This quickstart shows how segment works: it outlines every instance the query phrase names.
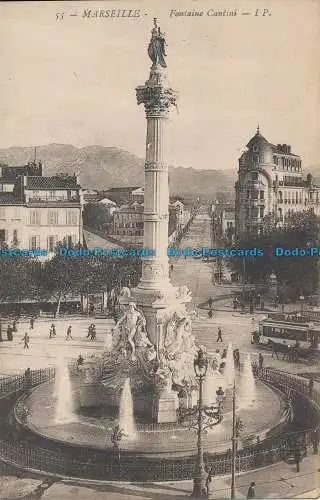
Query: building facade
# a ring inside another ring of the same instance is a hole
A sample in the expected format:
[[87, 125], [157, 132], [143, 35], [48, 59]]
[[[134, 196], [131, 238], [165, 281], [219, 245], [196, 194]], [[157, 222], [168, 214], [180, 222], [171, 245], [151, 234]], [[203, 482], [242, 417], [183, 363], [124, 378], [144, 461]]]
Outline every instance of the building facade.
[[214, 244], [225, 243], [232, 245], [234, 241], [235, 233], [235, 207], [233, 203], [223, 202], [219, 202], [218, 200], [211, 206], [212, 232], [212, 238]]
[[238, 179], [235, 185], [236, 200], [235, 205], [235, 215], [236, 236], [240, 238], [250, 234], [260, 234], [263, 230], [266, 215], [271, 216], [276, 226], [284, 224], [287, 215], [294, 213], [312, 209], [316, 215], [320, 215], [320, 187], [314, 185], [311, 174], [304, 178], [303, 174], [301, 157], [291, 152], [291, 146], [284, 144], [273, 145], [262, 136], [258, 127], [257, 134], [248, 142], [246, 150], [239, 159]]
[[143, 214], [144, 210], [144, 205], [140, 203], [135, 202], [129, 205], [125, 205], [118, 208], [113, 212], [113, 232], [114, 236], [119, 238], [119, 240], [130, 243], [142, 243], [143, 237], [143, 224], [144, 218]]
[[82, 192], [78, 177], [61, 175], [50, 177], [35, 175], [19, 175], [15, 180], [13, 192], [0, 192], [0, 247], [17, 247], [23, 249], [33, 249], [40, 248], [52, 253], [59, 242], [69, 246], [83, 242], [82, 211], [83, 207]]
[[[133, 202], [133, 203], [124, 205], [118, 208], [113, 208], [113, 235], [121, 241], [133, 244], [142, 244], [144, 232], [144, 203]], [[169, 217], [168, 228], [169, 236], [175, 233], [179, 233], [187, 223], [191, 216], [190, 211], [186, 210], [183, 203], [178, 200], [169, 204]]]

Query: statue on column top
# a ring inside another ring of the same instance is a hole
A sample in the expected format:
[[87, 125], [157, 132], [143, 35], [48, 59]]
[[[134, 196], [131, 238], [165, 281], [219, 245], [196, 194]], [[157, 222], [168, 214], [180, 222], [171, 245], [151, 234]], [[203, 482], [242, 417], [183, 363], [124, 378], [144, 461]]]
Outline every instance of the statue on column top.
[[164, 57], [166, 57], [165, 49], [166, 43], [165, 38], [165, 34], [161, 32], [160, 27], [157, 26], [157, 20], [158, 19], [154, 18], [154, 26], [151, 32], [151, 39], [149, 43], [148, 50], [148, 54], [153, 63], [153, 66], [156, 66], [158, 63], [161, 67], [166, 68], [167, 66]]

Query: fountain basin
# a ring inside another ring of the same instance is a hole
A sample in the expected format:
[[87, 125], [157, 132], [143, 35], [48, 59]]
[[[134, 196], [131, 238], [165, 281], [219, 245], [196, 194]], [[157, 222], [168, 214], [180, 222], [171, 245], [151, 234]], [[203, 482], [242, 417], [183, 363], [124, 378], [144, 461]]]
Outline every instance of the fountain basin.
[[[80, 409], [75, 409], [76, 421], [58, 424], [53, 420], [54, 408], [54, 401], [53, 397], [54, 383], [48, 382], [34, 389], [24, 400], [24, 404], [28, 411], [28, 417], [25, 425], [29, 431], [36, 434], [44, 439], [80, 447], [89, 447], [101, 450], [112, 450], [111, 436], [113, 428], [118, 421], [118, 417], [112, 408], [104, 407], [96, 407]], [[134, 439], [123, 439], [120, 444], [121, 450], [137, 454], [152, 456], [176, 457], [194, 455], [196, 451], [196, 433], [179, 424], [149, 424], [141, 417], [135, 416], [136, 432]], [[283, 409], [282, 399], [279, 392], [260, 382], [257, 382], [257, 400], [253, 407], [241, 409], [236, 414], [241, 417], [245, 425], [241, 438], [244, 443], [253, 436], [263, 439], [267, 433], [277, 426], [280, 422]], [[216, 426], [205, 435], [204, 448], [206, 452], [223, 452], [230, 448], [230, 443], [232, 423], [232, 414], [227, 407], [223, 422]], [[77, 408], [78, 397], [77, 380], [72, 380], [74, 403], [75, 408]]]

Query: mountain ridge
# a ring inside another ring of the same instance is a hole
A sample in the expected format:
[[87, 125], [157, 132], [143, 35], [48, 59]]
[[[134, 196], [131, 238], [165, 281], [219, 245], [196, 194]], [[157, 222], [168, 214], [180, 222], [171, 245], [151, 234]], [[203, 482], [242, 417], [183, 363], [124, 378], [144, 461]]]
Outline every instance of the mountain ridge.
[[[53, 175], [57, 173], [66, 173], [70, 174], [80, 173], [80, 182], [83, 188], [104, 190], [113, 187], [144, 185], [144, 160], [130, 152], [116, 146], [107, 146], [93, 145], [78, 147], [69, 144], [52, 143], [35, 147], [14, 146], [4, 149], [0, 149], [0, 163], [12, 166], [23, 165], [34, 160], [36, 151], [37, 160], [42, 160], [44, 175]], [[170, 194], [175, 195], [184, 194], [194, 196], [200, 195], [206, 198], [214, 199], [220, 191], [228, 196], [233, 196], [234, 184], [236, 177], [236, 169], [227, 171], [211, 169], [196, 169], [191, 167], [175, 166], [169, 165], [169, 174]]]

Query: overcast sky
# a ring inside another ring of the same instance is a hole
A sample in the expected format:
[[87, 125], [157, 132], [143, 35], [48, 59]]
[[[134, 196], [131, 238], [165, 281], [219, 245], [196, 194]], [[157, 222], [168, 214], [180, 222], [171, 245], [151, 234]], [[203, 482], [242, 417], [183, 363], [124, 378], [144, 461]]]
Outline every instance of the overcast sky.
[[[242, 149], [254, 133], [259, 121], [262, 134], [271, 142], [291, 144], [294, 152], [302, 156], [305, 165], [320, 164], [319, 48], [320, 4], [319, 0], [278, 0], [265, 2], [250, 0], [197, 1], [135, 0], [125, 2], [116, 0], [103, 2], [4, 2], [0, 4], [1, 69], [0, 74], [0, 147], [33, 146], [55, 142], [82, 146], [95, 144], [120, 147], [144, 157], [145, 137], [145, 120], [143, 107], [137, 107], [134, 89], [148, 78], [150, 64], [147, 49], [153, 17], [158, 16], [161, 28], [167, 35], [167, 61], [170, 85], [180, 93], [179, 114], [173, 111], [168, 142], [168, 161], [178, 166], [214, 169], [234, 169]], [[91, 19], [81, 18], [84, 9], [142, 9], [140, 18]], [[264, 8], [267, 4], [272, 12], [271, 16], [210, 17], [205, 14], [209, 9], [236, 8], [253, 12], [257, 8]], [[170, 17], [170, 9], [205, 11], [202, 17]], [[56, 13], [65, 12], [63, 21], [56, 21]]]

